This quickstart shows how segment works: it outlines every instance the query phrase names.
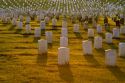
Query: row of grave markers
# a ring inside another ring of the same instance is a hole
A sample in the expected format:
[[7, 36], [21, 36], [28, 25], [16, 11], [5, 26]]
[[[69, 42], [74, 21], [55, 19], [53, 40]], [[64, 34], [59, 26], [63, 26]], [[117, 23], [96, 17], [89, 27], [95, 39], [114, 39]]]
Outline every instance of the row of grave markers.
[[[109, 34], [111, 35], [107, 37], [120, 38], [120, 34], [125, 34], [125, 28], [123, 25], [120, 29], [118, 28], [113, 28], [113, 32], [112, 30], [113, 34], [112, 35], [109, 33], [106, 34], [108, 35]], [[40, 37], [41, 35], [41, 30], [45, 30], [46, 29], [46, 25], [45, 21], [41, 21], [40, 26], [40, 28], [35, 28], [35, 32], [33, 33], [35, 33], [35, 37]], [[86, 28], [85, 26], [82, 28], [87, 29], [88, 29], [88, 37], [94, 37], [94, 29], [89, 29], [87, 25], [86, 24]], [[73, 31], [73, 32], [78, 33], [80, 33], [79, 27], [80, 29], [79, 24], [74, 24]], [[30, 24], [26, 24], [26, 33], [30, 33], [31, 32], [31, 28]], [[67, 32], [68, 34], [67, 28], [62, 28], [62, 35], [67, 36]], [[97, 33], [102, 33], [102, 27], [99, 25], [98, 24], [96, 30], [97, 28], [96, 32], [97, 30]], [[19, 21], [17, 25], [18, 27], [18, 29], [22, 29], [23, 27], [23, 22], [21, 22]], [[57, 20], [54, 20], [52, 24], [52, 26], [56, 26]], [[63, 22], [62, 25], [62, 27], [67, 27], [67, 23]], [[15, 20], [12, 21], [14, 26], [15, 24], [16, 26], [16, 21]]]
[[13, 12], [26, 13], [30, 11], [45, 11], [47, 13], [51, 13], [51, 12], [55, 14], [56, 15], [58, 13], [70, 15], [69, 14], [73, 15], [71, 14], [78, 15], [82, 15], [84, 17], [86, 15], [93, 15], [91, 16], [98, 15], [98, 14], [112, 16], [118, 13], [123, 13], [124, 11], [124, 2], [122, 0], [116, 1], [113, 3], [109, 2], [111, 1], [106, 0], [100, 1], [102, 0], [48, 0], [36, 1], [28, 0], [18, 1], [14, 0], [14, 1], [9, 0], [9, 4], [8, 2], [7, 4], [8, 0], [2, 0], [1, 3], [4, 3], [0, 5], [1, 12], [2, 11], [11, 12], [11, 13]]
[[[68, 32], [67, 23], [68, 22], [64, 21], [62, 23], [61, 33], [60, 42], [60, 47], [58, 49], [58, 64], [61, 65], [67, 64], [69, 63], [70, 53], [70, 49], [68, 47]], [[52, 43], [53, 39], [53, 35], [52, 31], [47, 31], [46, 33], [45, 31], [46, 39], [45, 41], [44, 39], [38, 40], [38, 52], [40, 55], [44, 54], [48, 52], [48, 43]], [[106, 65], [116, 66], [114, 65], [116, 65], [117, 55], [116, 50], [112, 49], [107, 49], [109, 50], [105, 50], [105, 61]], [[88, 28], [88, 25], [86, 24], [84, 24], [84, 29], [88, 29], [88, 32], [88, 37], [94, 37], [94, 48], [98, 49], [102, 48], [102, 41], [103, 41], [102, 37], [99, 36], [95, 37], [94, 36], [94, 29], [89, 29]], [[106, 43], [112, 43], [112, 39], [113, 37], [118, 38], [119, 38], [121, 32], [123, 35], [125, 32], [125, 27], [121, 27], [120, 30], [117, 28], [113, 28], [113, 36], [111, 32], [110, 34], [109, 32], [104, 35], [106, 35], [105, 39]], [[91, 55], [93, 54], [92, 47], [93, 49], [92, 45], [92, 41], [86, 40], [84, 41], [82, 41], [82, 45], [83, 53], [86, 55]], [[41, 30], [42, 30], [46, 29], [46, 25], [45, 21], [41, 21], [40, 24], [40, 28], [35, 28], [34, 32], [34, 36], [37, 37], [41, 37]], [[124, 52], [125, 47], [125, 43], [121, 43], [123, 42], [119, 43], [119, 56], [125, 56], [125, 50]], [[23, 29], [23, 22], [21, 21], [18, 22], [18, 24], [16, 19], [13, 19], [12, 22], [13, 25], [17, 25], [19, 29]], [[73, 31], [77, 33], [79, 33], [79, 24], [74, 24]], [[96, 28], [98, 33], [102, 33], [102, 27], [99, 25], [98, 24]], [[26, 27], [26, 32], [30, 33], [31, 29], [31, 28], [30, 24], [27, 24]], [[54, 19], [52, 19], [52, 25], [55, 26], [56, 26], [57, 21], [54, 17]], [[29, 17], [27, 21], [29, 22], [31, 21]], [[20, 20], [23, 20], [23, 18], [21, 15]]]
[[[59, 65], [63, 65], [69, 63], [70, 49], [69, 51], [68, 44], [68, 38], [66, 37], [60, 37], [60, 48], [58, 48], [58, 63]], [[117, 55], [116, 50], [112, 49], [107, 49], [109, 50], [105, 50], [105, 59], [106, 65], [115, 66], [116, 64], [116, 59]], [[46, 35], [46, 40], [43, 39], [39, 40], [38, 39], [39, 54], [41, 55], [48, 52], [47, 49], [47, 43], [51, 43], [48, 41], [52, 41], [52, 39], [47, 39], [52, 37], [52, 35], [48, 37], [48, 35]], [[92, 41], [88, 40], [86, 40], [82, 42], [82, 46], [83, 52], [85, 56], [93, 55], [92, 46]], [[94, 42], [94, 48], [98, 49], [102, 48], [102, 38], [100, 37], [95, 37]], [[124, 52], [125, 47], [125, 43], [119, 43], [119, 56], [124, 57], [125, 57], [125, 50]]]
[[[62, 27], [61, 31], [60, 44], [60, 48], [58, 48], [58, 63], [59, 65], [63, 65], [69, 63], [70, 49], [68, 47], [68, 37], [67, 39], [68, 35], [67, 37], [68, 33], [67, 28]], [[116, 62], [117, 58], [116, 60], [117, 55], [116, 50], [112, 49], [107, 49], [109, 50], [105, 50], [105, 61], [106, 65], [115, 66], [116, 64]], [[83, 52], [86, 55], [91, 55], [93, 54], [92, 47], [93, 49], [92, 45], [92, 41], [87, 40], [82, 42]], [[43, 40], [45, 42], [41, 45], [44, 45], [43, 48], [40, 46], [42, 49], [42, 50], [39, 49], [40, 52], [44, 51], [43, 54], [46, 53], [47, 53], [47, 41], [53, 40], [48, 38], [52, 38], [52, 32], [46, 32], [46, 36], [46, 40], [43, 39], [38, 41], [42, 41], [38, 43], [42, 43]], [[114, 33], [112, 36], [112, 34], [108, 32], [107, 34], [106, 32], [106, 39], [105, 37], [106, 43], [112, 43], [112, 41], [113, 35], [115, 36], [113, 37], [117, 37], [116, 38], [120, 36], [116, 34], [120, 33], [119, 32], [119, 31], [116, 27], [115, 29], [114, 27], [113, 32]], [[102, 47], [102, 41], [103, 41], [102, 37], [98, 36], [94, 38], [94, 48], [99, 49], [103, 48]], [[119, 56], [125, 56], [125, 50], [124, 52], [125, 47], [125, 43], [119, 43]], [[92, 29], [88, 29], [88, 36], [90, 37], [94, 37], [94, 32], [93, 34], [94, 30]], [[74, 32], [79, 32], [79, 27], [76, 23], [74, 26]], [[47, 35], [47, 34], [51, 33], [51, 35]], [[45, 50], [44, 48], [45, 46]], [[51, 42], [52, 44], [52, 41]]]

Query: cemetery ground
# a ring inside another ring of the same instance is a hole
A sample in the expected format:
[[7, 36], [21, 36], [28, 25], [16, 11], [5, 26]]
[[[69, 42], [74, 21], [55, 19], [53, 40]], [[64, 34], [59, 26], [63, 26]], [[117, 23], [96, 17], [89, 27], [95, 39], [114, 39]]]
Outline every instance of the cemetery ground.
[[[79, 22], [80, 26], [80, 33], [74, 33], [73, 30], [73, 25], [69, 19], [68, 22], [68, 34], [69, 44], [68, 48], [70, 48], [70, 60], [69, 65], [59, 66], [58, 63], [58, 49], [60, 46], [60, 40], [61, 26], [62, 22], [60, 19], [57, 24], [57, 28], [56, 30], [52, 30], [52, 22], [51, 22], [46, 26], [46, 30], [42, 32], [41, 38], [39, 39], [45, 39], [45, 35], [44, 32], [47, 31], [52, 31], [53, 33], [53, 43], [48, 45], [48, 53], [47, 55], [39, 56], [38, 53], [38, 39], [34, 38], [34, 29], [35, 27], [39, 27], [39, 23], [36, 21], [32, 21], [30, 22], [32, 29], [32, 31], [30, 35], [25, 34], [25, 26], [24, 24], [23, 30], [18, 30], [17, 27], [11, 25], [13, 24], [7, 24], [1, 23], [0, 26], [0, 83], [87, 83], [92, 82], [99, 83], [97, 82], [108, 83], [124, 83], [125, 81], [125, 58], [123, 57], [117, 57], [117, 66], [113, 67], [109, 67], [105, 65], [105, 50], [110, 49], [117, 49], [118, 52], [118, 46], [119, 42], [125, 42], [125, 35], [120, 35], [120, 39], [113, 39], [113, 44], [106, 44], [104, 38], [105, 40], [105, 34], [106, 32], [103, 26], [103, 33], [98, 35], [95, 28], [95, 36], [99, 35], [103, 37], [103, 48], [101, 49], [94, 49], [93, 47], [93, 55], [84, 55], [83, 51], [82, 50], [82, 41], [84, 40], [88, 40], [88, 39], [93, 41], [93, 38], [88, 38], [87, 33], [87, 31], [83, 29], [83, 27]], [[111, 32], [112, 28], [116, 27], [115, 26], [114, 22], [109, 19], [110, 21], [111, 29], [107, 31]], [[99, 24], [103, 25], [103, 20], [101, 17], [98, 22], [99, 22]], [[91, 25], [88, 27], [91, 28]]]

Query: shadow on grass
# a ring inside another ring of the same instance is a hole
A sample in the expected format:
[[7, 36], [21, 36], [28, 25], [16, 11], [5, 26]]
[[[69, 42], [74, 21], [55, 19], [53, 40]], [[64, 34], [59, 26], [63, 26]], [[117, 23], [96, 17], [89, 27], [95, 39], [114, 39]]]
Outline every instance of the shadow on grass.
[[122, 39], [119, 37], [113, 37], [113, 39], [118, 40], [118, 41]]
[[5, 62], [8, 61], [12, 61], [12, 62], [16, 60], [17, 58], [11, 54], [0, 54], [0, 60]]
[[84, 31], [88, 32], [88, 29], [83, 29]]
[[94, 37], [88, 37], [88, 40], [92, 41], [93, 43], [94, 41]]
[[104, 30], [107, 32], [113, 33], [112, 32], [111, 28], [108, 28]]
[[48, 47], [50, 50], [53, 46], [53, 44], [52, 43], [48, 43]]
[[[6, 49], [2, 49], [2, 51], [0, 48], [0, 52], [10, 52], [11, 50]], [[0, 55], [1, 55], [1, 54], [0, 53]]]
[[24, 38], [27, 38], [31, 35], [24, 33], [26, 34], [22, 34]]
[[105, 34], [103, 33], [98, 33], [100, 37], [101, 36], [103, 38], [105, 38]]
[[107, 67], [110, 72], [120, 81], [125, 81], [125, 72], [121, 71], [119, 67], [117, 66], [113, 67]]
[[125, 37], [122, 37], [120, 40], [120, 42], [125, 42]]
[[118, 45], [117, 47], [114, 43], [109, 43], [111, 44], [107, 44], [112, 48], [110, 49], [118, 49]]
[[15, 34], [21, 33], [22, 31], [22, 29], [16, 29]]
[[125, 59], [125, 54], [124, 56], [120, 56], [120, 58]]
[[14, 25], [11, 25], [8, 30], [15, 30], [13, 29], [17, 26]]
[[43, 29], [41, 31], [41, 35], [45, 34], [45, 31], [47, 30]]
[[32, 33], [23, 33], [23, 35], [22, 33], [23, 37], [27, 38], [28, 37], [34, 34]]
[[125, 32], [124, 34], [120, 34], [123, 36], [125, 36]]
[[[60, 30], [58, 29], [59, 25], [58, 27], [56, 26], [52, 26], [52, 29], [50, 30]], [[61, 27], [61, 26], [60, 25], [60, 27]]]
[[7, 26], [11, 24], [7, 23], [2, 23], [2, 26], [6, 27]]
[[67, 82], [68, 83], [72, 83], [74, 81], [72, 72], [70, 68], [70, 65], [64, 65], [62, 66], [58, 66], [59, 74], [60, 78]]
[[58, 25], [54, 28], [61, 27], [63, 26], [60, 25]]
[[40, 37], [34, 37], [33, 42], [35, 43], [39, 42], [37, 41], [40, 40]]
[[50, 30], [57, 31], [61, 29], [58, 28], [51, 28], [53, 29], [48, 29]]
[[99, 48], [101, 49], [94, 49], [103, 56], [105, 55], [105, 49], [103, 48]]
[[74, 33], [78, 39], [83, 39], [83, 38], [81, 34], [81, 33], [74, 32]]
[[95, 66], [100, 66], [99, 62], [95, 59], [93, 55], [83, 55], [88, 62], [89, 63], [90, 63]]
[[39, 55], [37, 57], [37, 62], [40, 66], [41, 65], [45, 66], [47, 63], [48, 55], [47, 57], [48, 54], [46, 52], [45, 54]]

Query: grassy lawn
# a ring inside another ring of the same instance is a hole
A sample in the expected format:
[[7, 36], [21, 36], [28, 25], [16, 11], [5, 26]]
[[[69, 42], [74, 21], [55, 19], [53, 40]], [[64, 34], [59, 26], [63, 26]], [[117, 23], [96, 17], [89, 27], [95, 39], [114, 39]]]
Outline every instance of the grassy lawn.
[[[93, 41], [93, 38], [88, 38], [87, 35], [87, 31], [83, 30], [83, 28], [81, 24], [80, 25], [80, 33], [73, 33], [73, 25], [69, 19], [68, 22], [68, 33], [70, 53], [70, 61], [69, 65], [64, 66], [60, 66], [57, 64], [58, 54], [57, 54], [59, 46], [59, 41], [61, 30], [61, 20], [59, 20], [57, 30], [51, 30], [51, 22], [47, 25], [46, 30], [47, 31], [52, 31], [53, 33], [53, 44], [48, 46], [48, 52], [47, 56], [38, 56], [38, 51], [37, 46], [38, 44], [36, 39], [34, 39], [34, 29], [35, 27], [39, 27], [39, 23], [35, 22], [37, 21], [32, 21], [31, 24], [32, 28], [32, 32], [31, 35], [25, 35], [25, 25], [23, 30], [19, 30], [15, 27], [10, 24], [5, 24], [1, 23], [0, 26], [0, 83], [87, 83], [91, 82], [100, 83], [100, 82], [105, 83], [124, 83], [125, 81], [125, 58], [118, 57], [117, 60], [117, 66], [115, 67], [107, 67], [105, 64], [105, 55], [104, 50], [109, 49], [118, 49], [118, 43], [121, 42], [125, 42], [125, 35], [121, 35], [120, 37], [122, 38], [118, 39], [113, 39], [113, 44], [109, 45], [105, 43], [105, 40], [103, 40], [103, 49], [99, 49], [99, 50], [93, 48], [93, 55], [87, 56], [83, 55], [82, 48], [82, 41], [88, 39]], [[103, 37], [103, 39], [105, 38], [105, 34], [106, 32], [103, 27], [103, 34], [97, 34], [96, 29], [95, 30], [95, 36], [99, 35]], [[110, 19], [111, 29], [115, 27], [113, 22]], [[41, 39], [45, 39], [45, 35], [43, 30], [42, 32]], [[100, 18], [98, 22], [102, 24], [102, 18]]]

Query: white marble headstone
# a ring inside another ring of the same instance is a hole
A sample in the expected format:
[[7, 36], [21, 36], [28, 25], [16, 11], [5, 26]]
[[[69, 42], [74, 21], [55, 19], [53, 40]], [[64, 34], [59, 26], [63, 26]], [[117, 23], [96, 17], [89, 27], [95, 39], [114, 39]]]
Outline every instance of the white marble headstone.
[[107, 49], [109, 50], [105, 50], [105, 61], [106, 65], [111, 66], [116, 66], [116, 61], [117, 55], [116, 50], [112, 49]]
[[21, 15], [20, 14], [19, 18], [22, 22], [23, 20], [23, 16]]
[[97, 33], [102, 33], [102, 29], [101, 25], [97, 25]]
[[62, 23], [62, 28], [67, 28], [67, 23], [68, 22], [64, 21]]
[[62, 36], [67, 37], [68, 35], [68, 29], [66, 28], [62, 28], [61, 31], [61, 36], [64, 37]]
[[59, 48], [58, 49], [58, 64], [61, 65], [69, 64], [69, 56], [70, 52], [69, 48], [65, 47], [61, 47]]
[[40, 14], [40, 20], [43, 19], [44, 19], [44, 14]]
[[79, 31], [79, 24], [74, 24], [73, 31], [74, 29], [74, 32], [78, 33]]
[[47, 43], [52, 43], [53, 39], [52, 40], [53, 35], [52, 37], [52, 31], [48, 31], [46, 32], [45, 32]]
[[106, 34], [105, 39], [106, 43], [110, 43], [108, 44], [112, 43], [112, 33], [106, 33], [105, 36]]
[[17, 21], [16, 18], [13, 18], [12, 21], [12, 25], [16, 26], [17, 25]]
[[18, 25], [18, 29], [22, 29], [23, 27], [23, 22], [20, 22], [19, 20]]
[[45, 30], [46, 25], [45, 22], [46, 21], [42, 21], [41, 20], [40, 25], [41, 30]]
[[34, 36], [37, 37], [41, 37], [41, 29], [39, 28], [35, 28], [34, 32]]
[[31, 28], [30, 24], [27, 24], [26, 27], [26, 33], [30, 33], [31, 32]]
[[94, 29], [88, 29], [88, 37], [94, 37]]
[[45, 23], [49, 23], [49, 17], [47, 15], [45, 18]]
[[45, 54], [46, 54], [48, 50], [46, 49], [48, 49], [47, 44], [47, 40], [41, 39], [42, 40], [38, 40], [38, 52], [40, 55]]
[[125, 56], [125, 43], [119, 43], [119, 56]]
[[115, 38], [119, 38], [120, 35], [119, 30], [118, 28], [113, 28], [113, 37]]
[[66, 37], [60, 37], [60, 47], [68, 47], [68, 38]]
[[30, 23], [31, 19], [30, 16], [27, 16], [26, 21], [26, 23]]
[[88, 29], [88, 24], [89, 23], [85, 22], [83, 24], [83, 29]]
[[41, 18], [38, 14], [37, 19], [37, 21], [41, 21]]
[[57, 22], [57, 20], [58, 19], [54, 18], [52, 20], [52, 25], [55, 26], [56, 26]]
[[102, 48], [102, 37], [98, 36], [94, 38], [94, 48], [98, 49]]
[[120, 34], [125, 34], [125, 26], [122, 26], [120, 29]]
[[82, 46], [84, 54], [87, 55], [92, 55], [92, 41], [86, 40], [82, 42]]

